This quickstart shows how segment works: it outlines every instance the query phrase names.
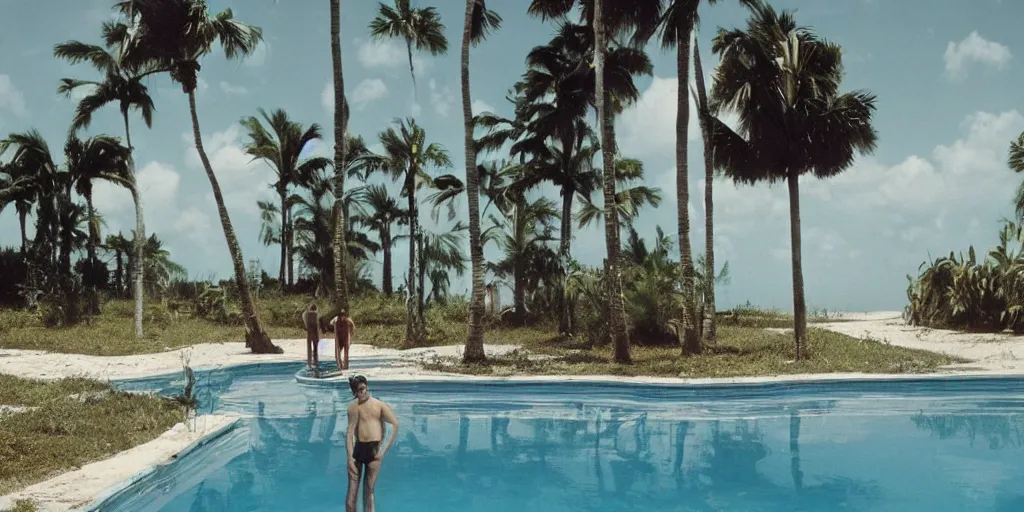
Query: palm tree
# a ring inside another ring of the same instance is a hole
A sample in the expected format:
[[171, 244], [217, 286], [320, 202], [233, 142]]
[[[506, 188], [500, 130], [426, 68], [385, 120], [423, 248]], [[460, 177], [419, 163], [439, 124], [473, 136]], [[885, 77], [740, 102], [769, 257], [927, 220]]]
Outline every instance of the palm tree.
[[468, 197], [470, 257], [472, 282], [469, 317], [469, 328], [463, 358], [466, 363], [484, 361], [486, 357], [484, 350], [483, 326], [484, 306], [484, 270], [483, 247], [481, 235], [479, 199], [480, 179], [476, 164], [477, 151], [474, 135], [469, 66], [471, 45], [479, 44], [491, 30], [497, 30], [500, 26], [502, 19], [497, 13], [486, 9], [485, 0], [466, 0], [466, 10], [463, 31], [460, 66], [464, 137], [465, 166], [466, 172], [465, 180]]
[[458, 277], [463, 276], [466, 270], [467, 259], [460, 246], [463, 241], [463, 233], [469, 228], [459, 221], [453, 228], [443, 233], [434, 233], [421, 228], [416, 240], [418, 247], [418, 284], [420, 291], [419, 313], [422, 317], [427, 300], [426, 280], [429, 276], [431, 283], [431, 291], [430, 296], [435, 302], [443, 300], [447, 292], [449, 281], [449, 275], [453, 270]]
[[20, 251], [23, 258], [27, 253], [28, 247], [26, 223], [29, 214], [36, 199], [33, 188], [24, 188], [15, 193], [14, 184], [25, 181], [30, 177], [25, 174], [25, 168], [11, 164], [7, 165], [0, 163], [0, 174], [6, 176], [0, 191], [11, 190], [7, 199], [0, 199], [0, 210], [9, 205], [13, 205], [19, 220], [20, 236]]
[[[641, 161], [633, 159], [621, 159], [616, 161], [616, 171], [617, 189], [621, 187], [615, 200], [620, 227], [631, 229], [633, 222], [639, 215], [641, 208], [648, 205], [655, 208], [659, 206], [662, 198], [660, 188], [644, 186], [644, 168]], [[575, 217], [581, 229], [604, 219], [604, 210], [593, 203], [587, 195], [579, 194], [582, 205]], [[598, 180], [604, 179], [599, 175]], [[638, 181], [640, 185], [633, 185]]]
[[[703, 276], [713, 276], [715, 271], [713, 206], [714, 152], [710, 135], [711, 130], [705, 118], [702, 114], [700, 121], [704, 149], [705, 179], [705, 194], [704, 198], [705, 214], [705, 254]], [[703, 297], [703, 306], [705, 314], [701, 316], [700, 320], [706, 321], [707, 327], [703, 329], [705, 341], [713, 345], [716, 341], [716, 322], [715, 279], [703, 280], [704, 288], [702, 293], [695, 293], [696, 297]], [[694, 42], [694, 61], [698, 108], [700, 112], [706, 113], [708, 106], [707, 94], [698, 44], [695, 37]], [[694, 273], [696, 278], [701, 272], [698, 268]], [[698, 287], [701, 282], [698, 278], [695, 283]]]
[[345, 95], [340, 34], [340, 0], [330, 0], [330, 10], [331, 51], [334, 93], [334, 132], [335, 148], [334, 159], [335, 169], [333, 190], [334, 198], [332, 248], [333, 256], [335, 308], [341, 311], [347, 311], [349, 307], [349, 296], [348, 269], [346, 258], [348, 244], [346, 240], [347, 228], [344, 207], [345, 188], [344, 184], [347, 170], [347, 160], [349, 156], [347, 130], [349, 108]]
[[96, 249], [100, 242], [100, 236], [97, 223], [92, 221], [95, 215], [92, 197], [92, 193], [94, 181], [101, 180], [123, 184], [130, 189], [134, 189], [134, 180], [129, 163], [131, 159], [129, 149], [121, 144], [120, 139], [102, 134], [83, 141], [71, 132], [65, 145], [66, 167], [77, 192], [86, 200], [87, 212], [89, 218], [88, 229], [86, 278], [89, 297], [89, 314], [100, 314], [99, 298], [96, 291], [97, 272], [105, 272], [96, 258]]
[[105, 240], [104, 249], [113, 252], [116, 264], [114, 275], [114, 286], [117, 297], [123, 297], [123, 294], [128, 287], [126, 282], [124, 272], [126, 255], [131, 261], [132, 242], [126, 239], [121, 233], [107, 235]]
[[389, 298], [393, 292], [393, 266], [392, 255], [393, 247], [400, 236], [392, 234], [392, 227], [397, 223], [403, 223], [408, 217], [408, 212], [399, 206], [398, 202], [387, 190], [383, 185], [377, 184], [368, 187], [366, 195], [367, 205], [370, 211], [362, 221], [373, 231], [377, 234], [378, 242], [383, 252], [382, 281], [381, 291]]
[[0, 200], [18, 197], [31, 197], [36, 199], [35, 232], [32, 249], [37, 259], [52, 268], [56, 263], [57, 243], [59, 239], [58, 209], [57, 198], [63, 193], [66, 174], [61, 172], [54, 160], [46, 140], [37, 130], [33, 129], [25, 132], [11, 134], [0, 142], [0, 156], [11, 148], [16, 148], [8, 164], [14, 171], [12, 183], [5, 188]]
[[[395, 0], [394, 7], [379, 3], [378, 14], [369, 24], [371, 36], [375, 41], [389, 38], [402, 39], [406, 43], [410, 73], [415, 91], [416, 83], [413, 61], [413, 47], [421, 51], [426, 51], [435, 56], [447, 54], [448, 41], [444, 33], [445, 28], [435, 7], [412, 8], [410, 0]], [[484, 1], [480, 0], [481, 8]]]
[[[402, 196], [407, 198], [409, 233], [415, 235], [419, 233], [419, 210], [416, 195], [417, 190], [425, 186], [436, 187], [457, 179], [450, 175], [444, 175], [433, 179], [427, 171], [428, 167], [450, 168], [452, 164], [447, 150], [438, 143], [427, 144], [425, 131], [412, 118], [404, 120], [395, 120], [398, 128], [390, 127], [378, 135], [384, 150], [382, 155], [370, 154], [361, 157], [358, 165], [368, 173], [375, 172], [383, 172], [402, 182]], [[406, 335], [406, 344], [413, 347], [426, 336], [425, 325], [415, 306], [419, 302], [416, 280], [416, 243], [410, 243], [409, 252], [409, 267], [407, 276], [408, 312]]]
[[729, 109], [739, 113], [739, 133], [734, 132], [714, 116], [705, 116], [711, 125], [716, 162], [736, 182], [747, 183], [787, 181], [789, 190], [793, 279], [795, 356], [803, 359], [806, 337], [806, 308], [801, 260], [799, 177], [808, 173], [820, 178], [835, 176], [851, 166], [856, 155], [873, 152], [878, 136], [871, 123], [876, 97], [865, 90], [839, 94], [842, 73], [842, 53], [839, 45], [826, 41], [795, 22], [791, 12], [778, 12], [758, 0], [752, 7], [747, 29], [721, 30], [714, 39], [712, 51], [721, 56], [712, 88], [709, 111], [716, 115]]
[[306, 145], [312, 141], [321, 139], [320, 125], [314, 123], [305, 129], [301, 123], [290, 120], [284, 109], [276, 109], [269, 115], [262, 109], [258, 109], [259, 114], [266, 122], [271, 131], [265, 128], [258, 118], [251, 116], [242, 119], [241, 124], [246, 129], [249, 140], [244, 146], [245, 152], [254, 158], [263, 160], [271, 166], [278, 179], [271, 187], [277, 192], [280, 202], [280, 239], [281, 257], [279, 276], [282, 293], [288, 285], [293, 284], [292, 274], [288, 265], [289, 254], [292, 249], [291, 230], [291, 209], [288, 203], [290, 188], [296, 181], [298, 177], [328, 167], [332, 162], [324, 157], [301, 158], [301, 154]]
[[501, 203], [498, 215], [489, 215], [490, 225], [482, 234], [483, 244], [494, 241], [505, 255], [502, 259], [489, 265], [492, 272], [499, 277], [512, 279], [514, 314], [515, 321], [520, 324], [527, 319], [526, 296], [528, 267], [538, 253], [544, 249], [547, 243], [556, 240], [553, 234], [553, 221], [558, 218], [558, 207], [549, 199], [543, 197], [530, 201], [521, 193], [512, 192], [507, 203]]
[[228, 213], [219, 184], [203, 145], [195, 98], [200, 59], [212, 51], [214, 43], [219, 41], [226, 57], [231, 59], [251, 54], [262, 40], [262, 29], [236, 21], [231, 10], [227, 9], [211, 17], [204, 0], [127, 0], [116, 4], [122, 13], [129, 17], [135, 27], [124, 35], [123, 46], [130, 63], [148, 63], [169, 69], [172, 80], [180, 84], [188, 99], [195, 145], [211, 186], [233, 265], [244, 319], [246, 346], [256, 353], [282, 353], [281, 348], [274, 345], [263, 328], [250, 292], [243, 256]]
[[[1008, 166], [1015, 172], [1020, 173], [1024, 172], [1024, 133], [1023, 131], [1016, 141], [1011, 142], [1008, 158]], [[1024, 182], [1017, 190], [1015, 202], [1015, 208], [1018, 222], [1024, 221]]]
[[[134, 149], [131, 143], [128, 112], [132, 109], [138, 110], [148, 128], [152, 128], [152, 118], [155, 107], [147, 88], [142, 82], [145, 77], [168, 70], [155, 62], [143, 61], [127, 66], [124, 60], [125, 48], [123, 44], [129, 28], [122, 23], [105, 22], [103, 26], [103, 36], [108, 46], [117, 47], [117, 56], [102, 47], [75, 41], [69, 41], [55, 45], [54, 56], [68, 60], [72, 64], [87, 60], [104, 75], [104, 81], [92, 81], [63, 78], [57, 92], [70, 96], [74, 90], [84, 87], [91, 88], [90, 92], [78, 102], [70, 130], [75, 131], [89, 127], [94, 112], [111, 103], [117, 102], [124, 122], [126, 142], [129, 152], [130, 174], [135, 175], [134, 159], [130, 157]], [[141, 339], [143, 335], [142, 319], [144, 295], [143, 290], [144, 268], [138, 267], [135, 277], [135, 323], [136, 337]], [[136, 230], [140, 235], [140, 243], [136, 248], [136, 257], [141, 259], [144, 248], [141, 242], [145, 232], [142, 202], [136, 200]]]

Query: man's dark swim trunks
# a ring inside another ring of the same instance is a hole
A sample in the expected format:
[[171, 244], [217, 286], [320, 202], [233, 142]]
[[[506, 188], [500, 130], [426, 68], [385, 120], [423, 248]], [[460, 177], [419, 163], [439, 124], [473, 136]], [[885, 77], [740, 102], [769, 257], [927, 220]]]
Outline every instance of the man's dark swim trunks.
[[366, 465], [372, 462], [376, 457], [379, 447], [379, 441], [375, 441], [365, 442], [357, 441], [353, 450], [353, 459], [360, 464]]

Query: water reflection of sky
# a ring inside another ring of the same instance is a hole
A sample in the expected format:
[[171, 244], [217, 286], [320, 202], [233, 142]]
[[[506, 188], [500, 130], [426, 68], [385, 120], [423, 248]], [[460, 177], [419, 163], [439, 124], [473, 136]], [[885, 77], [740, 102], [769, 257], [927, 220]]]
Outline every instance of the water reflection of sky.
[[[894, 394], [900, 385], [866, 383], [787, 387], [774, 399], [766, 389], [679, 389], [586, 384], [509, 386], [463, 385], [452, 383], [373, 383], [370, 390], [394, 406], [402, 425], [398, 441], [389, 455], [376, 492], [379, 510], [398, 511], [666, 511], [748, 510], [753, 511], [1020, 511], [1024, 500], [1024, 381], [1008, 380], [953, 384], [909, 383], [907, 396]], [[133, 498], [121, 497], [109, 510], [226, 511], [341, 510], [345, 492], [344, 408], [351, 396], [346, 389], [299, 386], [293, 378], [297, 365], [266, 366], [201, 373], [197, 381], [210, 409], [247, 415], [236, 430], [147, 480]], [[126, 387], [174, 393], [174, 378], [121, 383]]]

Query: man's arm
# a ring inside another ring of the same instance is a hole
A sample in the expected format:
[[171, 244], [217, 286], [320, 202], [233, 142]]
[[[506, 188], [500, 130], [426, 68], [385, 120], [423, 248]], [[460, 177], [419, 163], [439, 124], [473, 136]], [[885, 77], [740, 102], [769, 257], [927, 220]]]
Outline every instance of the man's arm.
[[359, 417], [358, 410], [354, 403], [348, 407], [348, 422], [346, 438], [346, 449], [348, 464], [354, 466], [353, 450], [355, 442], [356, 429], [358, 424]]
[[381, 413], [381, 421], [391, 425], [391, 432], [384, 447], [380, 452], [379, 456], [381, 459], [389, 449], [397, 436], [399, 426], [397, 417], [392, 410], [387, 404], [382, 402]]

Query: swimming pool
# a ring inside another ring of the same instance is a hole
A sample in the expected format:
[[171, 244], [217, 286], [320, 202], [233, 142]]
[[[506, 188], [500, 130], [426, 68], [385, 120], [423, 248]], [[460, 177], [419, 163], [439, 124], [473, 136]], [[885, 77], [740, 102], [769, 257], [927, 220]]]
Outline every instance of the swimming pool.
[[[371, 374], [370, 391], [393, 406], [401, 422], [399, 437], [385, 461], [376, 494], [378, 510], [387, 511], [693, 511], [1021, 511], [1024, 501], [1024, 379], [1003, 378], [844, 382], [700, 387], [625, 385], [612, 383], [374, 382]], [[247, 414], [233, 429], [108, 500], [103, 511], [297, 511], [342, 510], [346, 492], [345, 407], [350, 397], [347, 388], [299, 385], [291, 375], [302, 365], [270, 364], [198, 373], [211, 410]], [[119, 382], [124, 388], [172, 390], [176, 377]]]

